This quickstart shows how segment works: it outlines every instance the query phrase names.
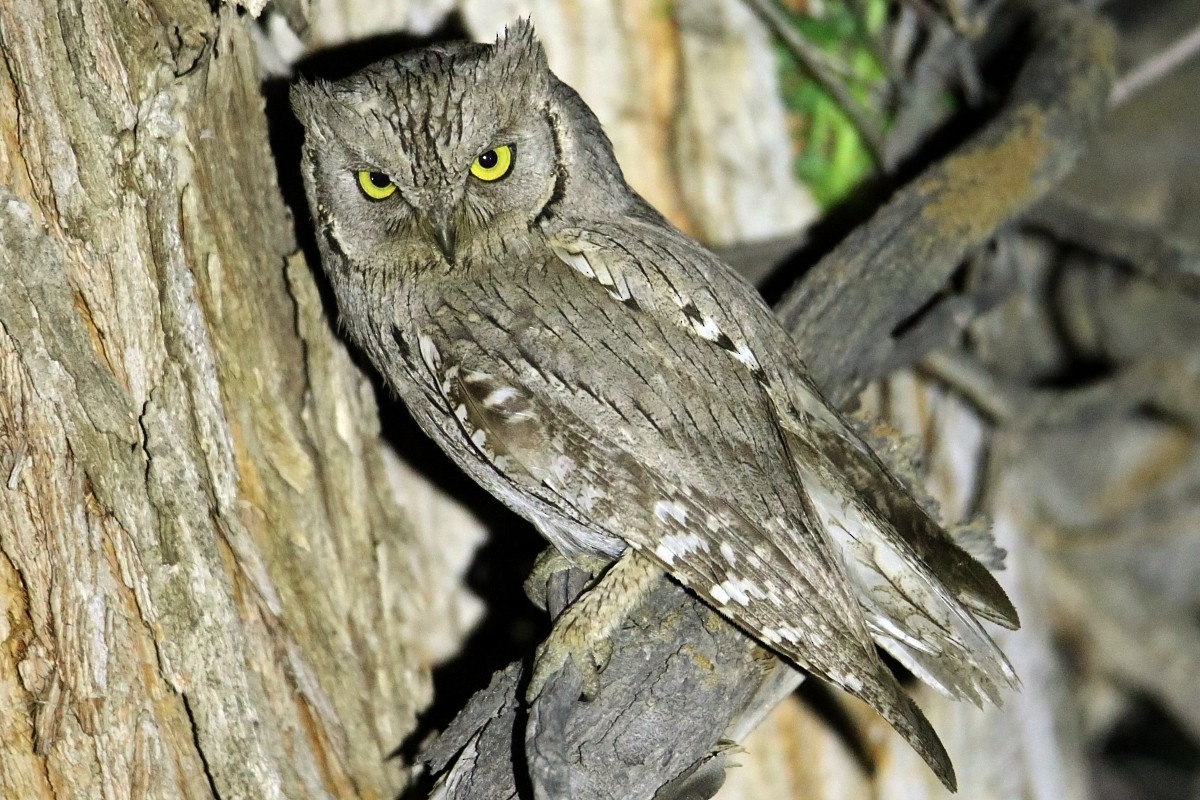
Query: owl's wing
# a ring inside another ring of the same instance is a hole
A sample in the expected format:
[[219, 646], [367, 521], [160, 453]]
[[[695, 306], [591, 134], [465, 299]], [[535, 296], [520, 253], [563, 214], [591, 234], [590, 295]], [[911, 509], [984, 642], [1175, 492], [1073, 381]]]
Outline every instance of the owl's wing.
[[[421, 350], [432, 387], [443, 394], [470, 445], [506, 480], [558, 511], [565, 523], [616, 535], [659, 562], [663, 568], [769, 647], [868, 702], [902, 734], [945, 782], [953, 783], [953, 769], [936, 734], [878, 657], [844, 566], [801, 487], [773, 407], [759, 377], [714, 347], [714, 343], [644, 308], [614, 302], [608, 288], [572, 285], [578, 275], [552, 270], [530, 282], [442, 298], [444, 313], [432, 309]], [[634, 319], [613, 320], [613, 314], [632, 314]]]
[[864, 489], [871, 494], [862, 496], [842, 473], [827, 470], [829, 463], [845, 464], [842, 451], [812, 455], [813, 442], [787, 433], [786, 438], [797, 459], [801, 475], [824, 529], [832, 536], [844, 557], [851, 582], [863, 608], [868, 629], [876, 642], [927, 684], [953, 698], [967, 698], [979, 706], [985, 698], [998, 705], [1002, 702], [1001, 690], [1016, 687], [1016, 675], [1005, 656], [976, 619], [900, 535], [900, 526], [910, 521], [904, 517], [890, 519], [879, 516], [879, 495], [893, 491], [891, 487], [872, 484]]
[[[843, 562], [873, 639], [925, 682], [952, 697], [1000, 703], [1001, 689], [1016, 685], [1015, 671], [972, 613], [1015, 629], [1019, 624], [1015, 610], [990, 571], [960, 548], [810, 383], [791, 340], [753, 288], [702, 247], [659, 226], [647, 226], [640, 236], [624, 236], [642, 248], [634, 254], [620, 248], [618, 236], [590, 230], [557, 244], [560, 257], [582, 275], [606, 287], [613, 298], [668, 298], [655, 309], [661, 319], [709, 344], [710, 356], [736, 373], [754, 374], [790, 459], [791, 475], [810, 507], [809, 522], [828, 535]], [[745, 398], [729, 397], [730, 402], [747, 403]]]
[[782, 425], [812, 445], [804, 453], [819, 457], [829, 475], [847, 492], [862, 497], [870, 513], [880, 521], [890, 521], [898, 546], [938, 578], [959, 602], [981, 617], [1012, 630], [1020, 627], [1018, 614], [1004, 590], [985, 566], [961, 548], [887, 468], [844, 418], [828, 406], [806, 379], [797, 376], [790, 381], [791, 411], [783, 416]]
[[1017, 615], [1006, 595], [983, 566], [958, 547], [843, 421], [805, 417], [794, 416], [784, 424], [786, 440], [817, 515], [842, 552], [866, 617], [868, 628], [877, 643], [926, 683], [951, 697], [969, 699], [979, 705], [985, 698], [1000, 705], [1001, 690], [1017, 686], [1016, 674], [1004, 655], [971, 612], [1013, 628], [1018, 627]]

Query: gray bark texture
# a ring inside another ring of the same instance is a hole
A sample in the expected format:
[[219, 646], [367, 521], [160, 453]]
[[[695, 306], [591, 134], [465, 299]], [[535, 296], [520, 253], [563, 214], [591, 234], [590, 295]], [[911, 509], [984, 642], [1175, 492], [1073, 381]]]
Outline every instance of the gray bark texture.
[[390, 487], [389, 457], [381, 444], [373, 391], [332, 334], [276, 184], [249, 24], [233, 7], [184, 0], [146, 5], [86, 0], [14, 0], [0, 4], [0, 469], [0, 581], [4, 597], [0, 639], [0, 796], [7, 798], [208, 798], [389, 797], [400, 783], [399, 765], [386, 760], [430, 695], [421, 623], [428, 586], [414, 527]]
[[[600, 115], [632, 183], [686, 232], [730, 250], [732, 262], [757, 277], [797, 243], [818, 209], [794, 175], [765, 0], [288, 0], [208, 3], [204, 0], [2, 0], [0, 21], [0, 798], [396, 798], [401, 792], [445, 798], [944, 798], [936, 778], [870, 710], [840, 695], [803, 703], [792, 692], [800, 678], [678, 587], [665, 581], [620, 632], [599, 699], [584, 704], [570, 669], [527, 709], [520, 660], [496, 673], [416, 759], [417, 782], [397, 752], [434, 699], [430, 670], [456, 653], [481, 613], [462, 576], [488, 527], [414, 460], [428, 444], [383, 436], [378, 389], [341, 342], [316, 270], [296, 243], [306, 212], [283, 201], [296, 165], [275, 162], [263, 85], [304, 56], [399, 32], [420, 42], [446, 24], [487, 41], [509, 20], [530, 12], [554, 68]], [[954, 756], [963, 797], [1082, 800], [1099, 786], [1122, 798], [1125, 776], [1087, 766], [1087, 753], [1139, 694], [1149, 696], [1194, 737], [1200, 737], [1200, 637], [1195, 633], [1200, 419], [1196, 264], [1200, 231], [1171, 216], [1094, 201], [1118, 193], [1086, 169], [1057, 189], [1108, 108], [1115, 63], [1153, 54], [1119, 47], [1086, 3], [1025, 3], [1020, 71], [980, 131], [907, 181], [870, 218], [797, 277], [777, 308], [828, 394], [876, 421], [863, 427], [967, 542], [980, 542], [972, 515], [988, 514], [1009, 561], [1003, 580], [1021, 611], [1023, 631], [999, 638], [1025, 685], [1004, 709], [973, 710], [917, 689], [918, 698]], [[979, 94], [963, 58], [981, 2], [898, 2], [890, 35], [870, 45], [923, 81], [899, 96], [893, 129], [871, 131], [881, 164], [893, 169], [927, 141], [949, 75]], [[1112, 366], [1099, 380], [1063, 386], [1046, 380], [1075, 358]], [[582, 574], [553, 576], [547, 595], [553, 613], [585, 586]], [[1129, 137], [1109, 145], [1111, 162], [1123, 160]]]

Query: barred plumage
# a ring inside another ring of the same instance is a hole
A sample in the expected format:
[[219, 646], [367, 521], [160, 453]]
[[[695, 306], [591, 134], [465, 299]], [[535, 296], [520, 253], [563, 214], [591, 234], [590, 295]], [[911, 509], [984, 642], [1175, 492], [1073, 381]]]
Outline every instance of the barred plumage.
[[[873, 705], [910, 741], [949, 786], [954, 773], [937, 737], [878, 656], [878, 644], [927, 683], [954, 697], [995, 701], [1016, 676], [974, 615], [1016, 628], [1017, 614], [989, 572], [954, 544], [810, 383], [799, 355], [757, 293], [711, 253], [670, 226], [626, 185], [598, 123], [573, 91], [553, 77], [527, 23], [520, 23], [495, 45], [449, 45], [388, 60], [340, 83], [297, 86], [293, 101], [306, 130], [305, 177], [324, 259], [346, 328], [403, 399], [423, 429], [472, 477], [535, 525], [566, 556], [621, 557], [659, 565], [768, 647]], [[391, 177], [396, 199], [372, 200], [355, 189], [352, 177], [363, 170]], [[492, 182], [475, 178], [470, 165], [501, 150], [512, 159], [511, 172]], [[591, 600], [619, 605], [621, 589]], [[638, 570], [621, 568], [630, 587]]]

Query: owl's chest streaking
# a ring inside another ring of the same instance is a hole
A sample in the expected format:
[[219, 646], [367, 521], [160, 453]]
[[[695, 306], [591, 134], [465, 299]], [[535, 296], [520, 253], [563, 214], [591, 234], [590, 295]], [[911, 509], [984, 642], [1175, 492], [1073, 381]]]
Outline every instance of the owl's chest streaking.
[[[523, 383], [533, 365], [571, 357], [552, 346], [557, 337], [535, 308], [542, 301], [541, 265], [527, 255], [507, 270], [475, 270], [461, 261], [451, 271], [427, 275], [397, 288], [392, 304], [375, 312], [362, 343], [377, 363], [385, 364], [384, 375], [424, 432], [476, 482], [530, 522], [564, 554], [616, 557], [626, 545], [619, 536], [572, 510], [571, 505], [549, 489], [546, 482], [572, 462], [571, 443], [540, 426], [545, 415], [534, 411], [526, 400], [531, 389]], [[585, 485], [577, 489], [573, 499], [584, 504], [592, 489]], [[552, 392], [561, 387], [543, 386], [534, 391]]]

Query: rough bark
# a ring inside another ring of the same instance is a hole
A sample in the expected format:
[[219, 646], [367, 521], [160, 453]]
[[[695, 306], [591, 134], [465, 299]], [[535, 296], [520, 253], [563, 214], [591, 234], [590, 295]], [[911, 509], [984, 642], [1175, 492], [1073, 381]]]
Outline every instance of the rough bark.
[[305, 262], [297, 256], [290, 217], [276, 184], [248, 19], [229, 6], [179, 0], [144, 5], [86, 0], [15, 0], [0, 5], [0, 474], [0, 568], [4, 589], [0, 794], [7, 798], [388, 797], [401, 785], [400, 765], [387, 759], [429, 697], [428, 646], [419, 623], [431, 613], [429, 554], [392, 483], [419, 500], [421, 482], [382, 447], [373, 390], [336, 339]]
[[[235, 6], [171, 0], [142, 5], [86, 0], [15, 0], [0, 6], [0, 408], [0, 568], [4, 589], [0, 794], [6, 797], [386, 797], [403, 785], [400, 761], [388, 759], [429, 699], [429, 665], [454, 646], [472, 616], [454, 578], [480, 535], [480, 524], [381, 443], [375, 393], [334, 334], [309, 267], [299, 255], [272, 166], [255, 39], [267, 40]], [[377, 14], [418, 33], [440, 23], [450, 3], [371, 4], [366, 9], [278, 4], [313, 45], [382, 31]], [[664, 179], [643, 184], [665, 200], [676, 185], [672, 149], [663, 144], [646, 168]], [[645, 86], [652, 114], [675, 115], [674, 84]], [[766, 175], [786, 175], [786, 157], [736, 178], [742, 198]], [[797, 226], [807, 212], [796, 184], [784, 182], [796, 203], [779, 204], [781, 218]], [[643, 125], [666, 143], [674, 134], [652, 118]], [[726, 185], [696, 190], [727, 205]], [[706, 168], [690, 174], [728, 181], [732, 174]], [[643, 13], [630, 5], [622, 20], [637, 26]]]

